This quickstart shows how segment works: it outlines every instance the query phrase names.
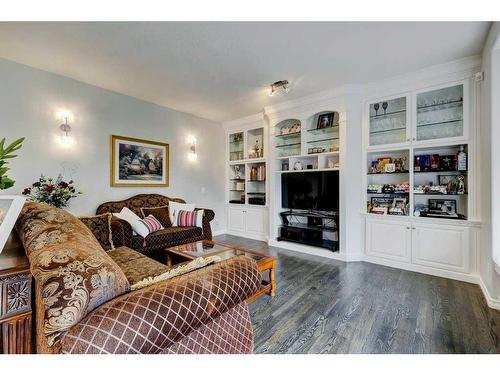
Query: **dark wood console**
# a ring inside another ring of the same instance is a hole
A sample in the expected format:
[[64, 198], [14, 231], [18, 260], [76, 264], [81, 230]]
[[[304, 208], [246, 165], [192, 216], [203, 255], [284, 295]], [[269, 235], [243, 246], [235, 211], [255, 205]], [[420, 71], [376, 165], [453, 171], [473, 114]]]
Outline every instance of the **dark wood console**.
[[11, 235], [3, 250], [0, 254], [0, 353], [9, 354], [23, 354], [32, 353], [34, 346], [32, 342], [33, 332], [32, 305], [32, 278], [29, 267], [29, 263], [22, 246], [16, 235]]

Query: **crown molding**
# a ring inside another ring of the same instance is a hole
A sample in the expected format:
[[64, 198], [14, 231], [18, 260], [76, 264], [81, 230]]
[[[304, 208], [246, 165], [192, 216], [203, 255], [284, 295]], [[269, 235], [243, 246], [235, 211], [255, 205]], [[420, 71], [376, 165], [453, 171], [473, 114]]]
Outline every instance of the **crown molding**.
[[236, 119], [228, 121], [222, 123], [223, 128], [231, 128], [240, 127], [252, 124], [260, 123], [260, 122], [264, 121], [264, 112], [260, 112], [255, 114]]
[[222, 123], [224, 128], [230, 128], [239, 127], [267, 120], [275, 120], [284, 117], [298, 117], [306, 115], [317, 108], [336, 110], [344, 113], [351, 98], [361, 97], [365, 100], [373, 99], [383, 92], [385, 96], [413, 90], [417, 87], [428, 87], [438, 81], [445, 83], [472, 77], [473, 74], [481, 69], [482, 59], [480, 54], [432, 66], [415, 71], [377, 81], [364, 84], [348, 84], [309, 95], [264, 107], [262, 112], [252, 115]]
[[363, 95], [364, 91], [363, 85], [357, 84], [348, 84], [332, 89], [323, 91], [303, 97], [283, 102], [270, 106], [264, 107], [264, 113], [270, 119], [279, 117], [285, 114], [289, 115], [291, 110], [296, 115], [309, 112], [310, 107], [315, 106], [323, 106], [330, 104], [338, 107], [333, 109], [344, 111], [346, 99], [352, 96], [356, 96]]
[[377, 96], [382, 91], [387, 95], [395, 94], [406, 91], [410, 88], [413, 90], [417, 87], [427, 87], [433, 84], [437, 81], [443, 82], [450, 82], [472, 77], [473, 74], [481, 69], [482, 65], [482, 59], [480, 55], [471, 56], [441, 64], [431, 66], [415, 71], [392, 77], [378, 81], [370, 82], [365, 85], [366, 91], [366, 99], [371, 99]]

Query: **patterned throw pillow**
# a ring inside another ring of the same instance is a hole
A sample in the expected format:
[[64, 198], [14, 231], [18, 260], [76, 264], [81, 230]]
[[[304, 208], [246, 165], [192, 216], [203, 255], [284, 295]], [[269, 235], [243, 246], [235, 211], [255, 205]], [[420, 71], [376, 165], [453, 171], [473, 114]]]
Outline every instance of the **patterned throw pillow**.
[[139, 223], [141, 223], [144, 225], [145, 231], [140, 230], [142, 231], [137, 230], [137, 233], [143, 237], [145, 237], [149, 234], [164, 229], [160, 222], [152, 215], [150, 215], [139, 221]]
[[169, 201], [169, 215], [171, 222], [173, 226], [176, 226], [178, 212], [183, 211], [194, 211], [195, 209], [195, 204], [191, 203], [183, 203], [175, 202], [171, 201], [170, 203]]
[[146, 216], [152, 215], [161, 223], [164, 228], [173, 226], [172, 225], [172, 223], [170, 219], [169, 212], [169, 206], [167, 205], [168, 206], [155, 207], [141, 208], [141, 210], [143, 217], [148, 217]]
[[114, 245], [112, 240], [111, 223], [112, 216], [109, 212], [105, 214], [85, 217], [79, 217], [80, 221], [82, 221], [91, 231], [102, 247], [105, 251], [114, 250]]
[[187, 211], [181, 210], [176, 213], [175, 218], [176, 220], [174, 226], [183, 227], [202, 227], [202, 222], [204, 210], [192, 211]]

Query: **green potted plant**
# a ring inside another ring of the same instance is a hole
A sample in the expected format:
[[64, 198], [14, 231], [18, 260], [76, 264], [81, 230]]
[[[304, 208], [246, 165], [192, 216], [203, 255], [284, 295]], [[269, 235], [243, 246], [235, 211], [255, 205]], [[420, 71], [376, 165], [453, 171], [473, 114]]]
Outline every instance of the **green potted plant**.
[[22, 142], [24, 141], [24, 137], [19, 139], [18, 139], [6, 147], [5, 148], [5, 143], [6, 139], [4, 137], [0, 142], [0, 190], [10, 189], [14, 185], [15, 181], [10, 178], [5, 174], [11, 169], [7, 167], [8, 161], [6, 160], [14, 158], [18, 155], [12, 154], [18, 150], [22, 147]]

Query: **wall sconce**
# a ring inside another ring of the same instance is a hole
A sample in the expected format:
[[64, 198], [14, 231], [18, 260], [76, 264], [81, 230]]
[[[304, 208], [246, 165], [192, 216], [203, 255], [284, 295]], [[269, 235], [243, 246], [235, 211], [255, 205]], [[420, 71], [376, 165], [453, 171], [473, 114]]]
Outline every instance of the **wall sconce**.
[[69, 146], [73, 144], [73, 141], [69, 133], [73, 130], [69, 124], [69, 123], [73, 118], [72, 114], [70, 112], [66, 111], [60, 111], [57, 115], [59, 121], [63, 121], [63, 122], [59, 127], [62, 133], [61, 136], [61, 144], [64, 146]]
[[189, 144], [188, 160], [192, 162], [196, 160], [197, 160], [196, 145], [196, 138], [193, 136], [189, 136], [187, 140], [188, 146]]

